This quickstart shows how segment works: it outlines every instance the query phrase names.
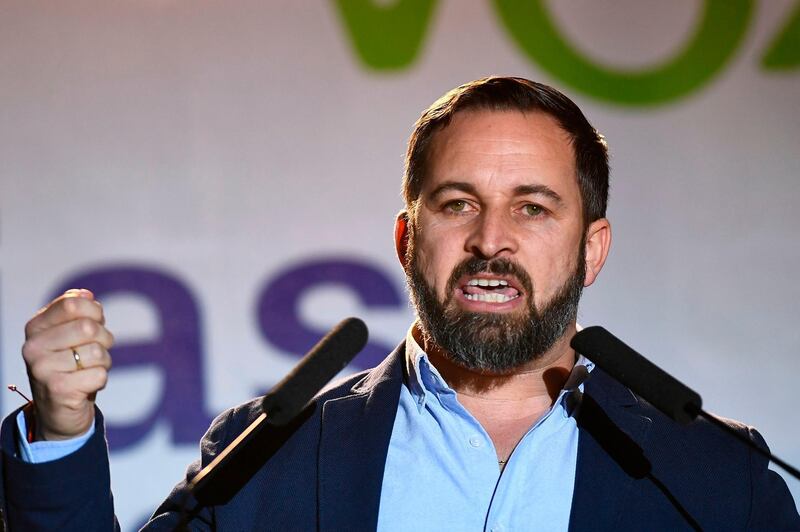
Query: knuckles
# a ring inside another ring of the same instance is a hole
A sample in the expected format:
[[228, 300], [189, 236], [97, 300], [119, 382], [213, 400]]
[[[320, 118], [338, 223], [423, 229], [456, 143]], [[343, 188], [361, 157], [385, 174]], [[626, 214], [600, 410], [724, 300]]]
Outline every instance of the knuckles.
[[33, 318], [26, 323], [24, 331], [25, 331], [25, 336], [26, 340], [30, 338], [33, 334], [34, 328], [33, 323], [35, 319], [36, 318]]
[[94, 343], [89, 345], [89, 347], [87, 355], [91, 362], [101, 362], [104, 356], [104, 350], [98, 343]]
[[98, 320], [99, 322], [104, 324], [105, 323], [105, 319], [104, 310], [102, 304], [98, 301], [93, 299], [92, 304], [96, 306], [98, 313], [99, 317]]
[[98, 373], [99, 373], [96, 384], [96, 389], [101, 390], [105, 388], [107, 384], [108, 380], [108, 372], [102, 368]]
[[92, 339], [96, 337], [100, 331], [100, 325], [95, 321], [91, 319], [87, 318], [81, 318], [77, 320], [79, 328], [81, 335], [85, 339]]
[[67, 318], [75, 318], [81, 316], [80, 307], [80, 303], [79, 298], [73, 297], [63, 298], [62, 303], [63, 311]]
[[23, 358], [28, 365], [32, 363], [37, 360], [42, 349], [40, 342], [34, 339], [29, 339], [23, 344], [22, 349]]
[[88, 363], [94, 366], [100, 367], [106, 370], [110, 369], [111, 365], [111, 358], [104, 346], [98, 343], [92, 343], [87, 346], [88, 348], [85, 354], [85, 358]]

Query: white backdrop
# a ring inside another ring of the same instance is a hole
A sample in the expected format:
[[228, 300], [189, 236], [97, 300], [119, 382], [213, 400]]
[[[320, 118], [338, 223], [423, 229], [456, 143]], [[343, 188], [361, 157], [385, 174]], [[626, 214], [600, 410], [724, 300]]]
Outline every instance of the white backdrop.
[[[433, 5], [417, 47], [400, 43], [385, 53], [374, 43], [358, 54], [354, 44], [370, 25], [348, 26], [337, 3], [248, 0], [140, 0], [48, 2], [5, 0], [0, 5], [0, 326], [2, 380], [28, 388], [19, 352], [24, 322], [64, 284], [82, 277], [107, 288], [107, 321], [117, 336], [119, 363], [98, 402], [120, 437], [112, 440], [112, 479], [118, 514], [125, 529], [135, 528], [168, 492], [194, 457], [203, 422], [226, 408], [266, 390], [295, 364], [302, 342], [348, 315], [361, 315], [370, 326], [374, 354], [399, 342], [412, 318], [390, 237], [394, 214], [402, 207], [399, 190], [405, 141], [420, 111], [451, 86], [490, 74], [520, 75], [555, 85], [571, 95], [610, 142], [613, 169], [610, 213], [615, 236], [611, 256], [598, 282], [586, 292], [579, 319], [585, 325], [602, 324], [701, 393], [709, 410], [758, 426], [778, 455], [800, 464], [800, 440], [792, 392], [798, 371], [800, 296], [795, 270], [800, 258], [795, 228], [800, 224], [800, 119], [798, 61], [772, 69], [763, 58], [781, 35], [797, 31], [796, 2], [775, 0], [753, 3], [741, 38], [713, 74], [682, 93], [636, 103], [583, 86], [530, 55], [500, 15], [502, 1], [375, 1], [392, 29], [402, 22], [390, 9], [404, 6], [417, 15]], [[636, 72], [658, 67], [684, 50], [704, 11], [704, 1], [545, 2], [561, 35], [588, 60], [615, 71]], [[11, 394], [0, 396], [4, 414], [21, 405]], [[411, 50], [398, 64], [390, 65], [391, 50]], [[377, 42], [397, 37], [385, 27]], [[788, 481], [797, 498], [800, 482]], [[627, 86], [639, 95], [635, 78]]]

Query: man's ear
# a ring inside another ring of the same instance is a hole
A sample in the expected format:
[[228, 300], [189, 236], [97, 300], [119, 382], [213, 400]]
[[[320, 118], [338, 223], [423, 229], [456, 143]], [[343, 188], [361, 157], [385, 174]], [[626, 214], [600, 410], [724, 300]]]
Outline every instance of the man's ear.
[[396, 251], [399, 260], [404, 269], [406, 268], [408, 243], [409, 219], [407, 211], [401, 211], [397, 216], [395, 221], [394, 232]]
[[584, 282], [584, 286], [588, 287], [595, 281], [605, 262], [609, 252], [612, 238], [610, 222], [605, 218], [601, 218], [591, 223], [587, 229], [585, 244], [585, 260], [586, 270]]

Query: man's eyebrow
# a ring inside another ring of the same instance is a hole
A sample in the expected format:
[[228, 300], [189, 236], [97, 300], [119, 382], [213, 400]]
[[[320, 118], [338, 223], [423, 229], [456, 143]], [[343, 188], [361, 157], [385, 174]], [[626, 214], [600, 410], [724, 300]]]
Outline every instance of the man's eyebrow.
[[540, 184], [533, 184], [529, 185], [519, 185], [514, 190], [515, 195], [519, 196], [528, 195], [543, 195], [551, 199], [560, 205], [563, 204], [563, 199], [559, 194], [547, 186]]
[[[542, 195], [548, 197], [559, 205], [563, 204], [563, 199], [559, 194], [546, 185], [540, 184], [531, 184], [527, 185], [520, 185], [514, 188], [514, 196], [537, 195]], [[437, 197], [445, 192], [454, 190], [477, 196], [478, 194], [476, 187], [470, 183], [453, 181], [448, 181], [441, 184], [432, 191], [430, 195], [430, 200], [436, 200]]]
[[435, 200], [438, 196], [447, 191], [453, 190], [462, 192], [473, 195], [477, 195], [477, 189], [472, 184], [464, 182], [446, 181], [433, 190], [430, 195], [430, 200]]

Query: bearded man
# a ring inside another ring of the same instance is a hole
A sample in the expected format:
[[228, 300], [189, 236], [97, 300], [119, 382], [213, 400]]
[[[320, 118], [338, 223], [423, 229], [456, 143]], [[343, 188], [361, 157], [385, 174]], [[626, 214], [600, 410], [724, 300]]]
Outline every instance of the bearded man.
[[[607, 218], [608, 170], [606, 143], [574, 103], [555, 89], [520, 78], [487, 78], [463, 85], [444, 95], [420, 116], [409, 144], [403, 188], [407, 208], [396, 219], [395, 242], [418, 316], [402, 343], [378, 368], [350, 377], [318, 395], [311, 415], [227, 505], [201, 509], [193, 518], [192, 529], [365, 530], [563, 530], [800, 529], [800, 517], [781, 477], [767, 469], [767, 461], [701, 420], [685, 428], [676, 425], [570, 348], [581, 290], [596, 280], [610, 249], [611, 231]], [[4, 506], [13, 529], [42, 527], [107, 530], [114, 527], [102, 418], [93, 406], [94, 394], [105, 385], [112, 336], [105, 328], [101, 308], [89, 291], [71, 291], [53, 302], [29, 322], [24, 352], [34, 394], [32, 443], [23, 414], [8, 418], [3, 427]], [[258, 400], [221, 414], [203, 439], [201, 460], [188, 468], [189, 480], [260, 414]], [[173, 529], [187, 500], [184, 480], [153, 515], [147, 529]], [[42, 440], [62, 440], [67, 447], [56, 460], [36, 464]], [[754, 430], [730, 421], [735, 428], [763, 446], [763, 441]], [[65, 490], [64, 477], [80, 490]]]

